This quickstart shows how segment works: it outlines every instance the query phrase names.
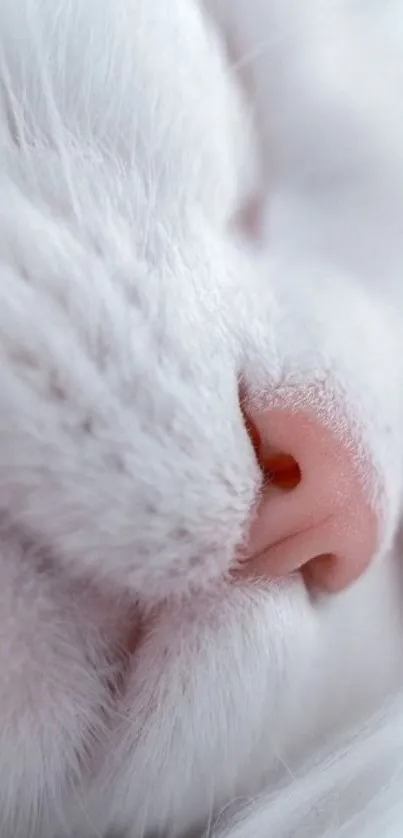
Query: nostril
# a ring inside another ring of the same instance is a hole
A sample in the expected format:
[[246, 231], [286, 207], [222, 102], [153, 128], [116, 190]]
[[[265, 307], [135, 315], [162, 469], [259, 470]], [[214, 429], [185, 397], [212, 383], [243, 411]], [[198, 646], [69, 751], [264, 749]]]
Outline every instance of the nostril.
[[267, 481], [274, 487], [284, 491], [292, 491], [301, 483], [301, 470], [299, 465], [292, 455], [280, 452], [261, 457], [260, 465]]
[[275, 451], [265, 452], [261, 436], [254, 422], [243, 410], [245, 427], [252, 445], [259, 466], [264, 476], [266, 482], [278, 489], [285, 491], [290, 491], [296, 488], [301, 481], [301, 470], [299, 464], [291, 454]]

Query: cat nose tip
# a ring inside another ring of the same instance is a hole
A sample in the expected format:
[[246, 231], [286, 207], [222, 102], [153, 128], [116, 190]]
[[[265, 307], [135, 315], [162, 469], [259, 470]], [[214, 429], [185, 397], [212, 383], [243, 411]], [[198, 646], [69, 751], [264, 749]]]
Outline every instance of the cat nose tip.
[[347, 434], [333, 432], [331, 425], [302, 412], [279, 408], [265, 411], [252, 411], [245, 421], [264, 478], [261, 495], [250, 530], [244, 559], [239, 564], [240, 572], [248, 576], [273, 579], [301, 571], [308, 585], [331, 592], [340, 591], [359, 578], [369, 564], [376, 550], [378, 534], [378, 516], [367, 496], [364, 477], [371, 481], [369, 464], [358, 460], [357, 448]]

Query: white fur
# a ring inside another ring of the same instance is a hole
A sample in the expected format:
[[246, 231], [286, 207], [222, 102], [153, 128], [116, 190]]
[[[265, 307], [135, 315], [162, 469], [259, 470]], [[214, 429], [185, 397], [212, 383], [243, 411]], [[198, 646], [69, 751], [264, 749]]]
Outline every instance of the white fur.
[[[176, 838], [189, 832], [245, 838], [257, 836], [397, 836], [402, 816], [397, 792], [402, 759], [392, 733], [402, 731], [400, 698], [385, 723], [377, 716], [366, 731], [348, 737], [402, 685], [402, 572], [398, 537], [403, 468], [402, 311], [396, 282], [399, 245], [380, 234], [379, 245], [388, 266], [388, 294], [375, 270], [371, 285], [356, 253], [350, 255], [350, 223], [372, 235], [375, 227], [360, 218], [378, 183], [393, 184], [392, 207], [401, 206], [398, 103], [391, 80], [386, 94], [363, 100], [362, 74], [370, 37], [355, 37], [366, 10], [356, 5], [356, 19], [341, 0], [318, 19], [314, 0], [303, 2], [296, 39], [280, 39], [276, 53], [294, 75], [302, 49], [317, 70], [310, 78], [312, 100], [283, 83], [277, 57], [256, 81], [269, 71], [282, 120], [272, 142], [285, 152], [269, 202], [265, 179], [262, 253], [250, 252], [234, 229], [234, 219], [255, 186], [258, 163], [248, 112], [258, 113], [258, 96], [246, 103], [217, 31], [194, 0], [10, 0], [0, 0], [0, 539], [0, 838], [90, 838], [121, 832], [125, 838], [141, 838], [156, 831]], [[383, 517], [379, 552], [365, 577], [339, 597], [310, 599], [300, 578], [266, 587], [232, 583], [228, 577], [252, 515], [261, 482], [237, 401], [240, 378], [250, 398], [265, 404], [281, 393], [298, 400], [319, 383], [326, 398], [311, 403], [340, 434], [354, 439], [353, 457], [370, 462], [366, 474], [368, 495]], [[332, 84], [322, 68], [324, 24], [336, 39], [335, 11], [351, 37], [353, 62], [332, 65], [332, 80], [350, 99], [330, 108], [344, 139], [340, 147], [324, 131], [323, 101], [331, 101]], [[336, 251], [317, 231], [328, 195], [328, 174], [346, 167], [342, 207], [351, 205], [348, 186], [358, 166], [362, 188], [348, 224], [341, 224]], [[295, 3], [282, 4], [281, 25], [295, 28]], [[309, 137], [299, 132], [302, 99], [310, 106]], [[378, 833], [369, 807], [375, 789], [381, 790]], [[229, 827], [216, 818], [231, 805], [240, 810]], [[341, 735], [347, 750], [330, 763], [327, 755]], [[269, 10], [280, 20], [277, 2], [257, 3], [254, 12]], [[313, 161], [319, 164], [315, 191], [305, 176]], [[267, 241], [266, 219], [278, 207], [278, 221]], [[303, 216], [311, 232], [299, 241], [294, 232]], [[313, 768], [309, 762], [317, 749], [327, 752]], [[341, 775], [350, 780], [334, 802]], [[377, 79], [384, 62], [382, 54], [372, 70]], [[353, 129], [342, 107], [358, 116]], [[266, 132], [260, 128], [261, 148], [268, 149]], [[245, 14], [239, 1], [230, 13]]]
[[339, 742], [333, 743], [335, 750], [331, 756], [321, 753], [315, 761], [293, 776], [292, 781], [242, 808], [240, 813], [231, 818], [224, 815], [211, 834], [223, 838], [265, 838], [269, 835], [282, 836], [308, 836], [312, 838], [355, 838], [359, 835], [368, 838], [397, 838], [401, 835], [402, 817], [401, 793], [402, 775], [401, 744], [402, 714], [401, 698], [392, 702], [387, 702], [381, 712], [373, 716], [370, 724], [357, 728], [346, 746]]

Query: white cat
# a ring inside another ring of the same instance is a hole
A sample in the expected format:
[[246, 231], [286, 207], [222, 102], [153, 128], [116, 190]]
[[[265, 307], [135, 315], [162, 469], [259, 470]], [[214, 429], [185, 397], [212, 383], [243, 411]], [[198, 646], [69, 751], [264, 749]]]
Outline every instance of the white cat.
[[[400, 836], [400, 808], [403, 593], [398, 531], [403, 488], [403, 342], [398, 221], [403, 202], [398, 84], [399, 0], [383, 5], [383, 50], [373, 50], [366, 8], [335, 1], [319, 15], [319, 1], [210, 5], [214, 20], [192, 0], [0, 0], [0, 423], [0, 838], [87, 838], [201, 835], [262, 836]], [[276, 32], [275, 45], [262, 62], [251, 60], [246, 97], [233, 66]], [[260, 198], [260, 243], [246, 240], [236, 220], [255, 196]], [[362, 78], [378, 82], [384, 67], [394, 76], [375, 97], [366, 96]], [[349, 32], [351, 50], [340, 60], [338, 49]]]

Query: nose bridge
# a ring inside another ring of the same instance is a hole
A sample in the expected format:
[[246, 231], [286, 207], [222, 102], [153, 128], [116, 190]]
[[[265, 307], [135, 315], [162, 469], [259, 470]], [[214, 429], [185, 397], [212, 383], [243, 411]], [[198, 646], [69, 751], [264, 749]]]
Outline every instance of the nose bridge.
[[[353, 438], [348, 432], [340, 435], [317, 416], [301, 410], [277, 407], [270, 410], [252, 410], [248, 416], [248, 427], [253, 429], [252, 439], [258, 461], [265, 477], [258, 506], [250, 528], [246, 556], [241, 565], [243, 573], [268, 579], [279, 577], [300, 570], [311, 583], [332, 591], [343, 589], [360, 576], [368, 565], [376, 550], [378, 535], [378, 516], [370, 501], [365, 479], [370, 480], [370, 464], [359, 460]], [[291, 478], [287, 481], [281, 473], [281, 468], [286, 468]]]

